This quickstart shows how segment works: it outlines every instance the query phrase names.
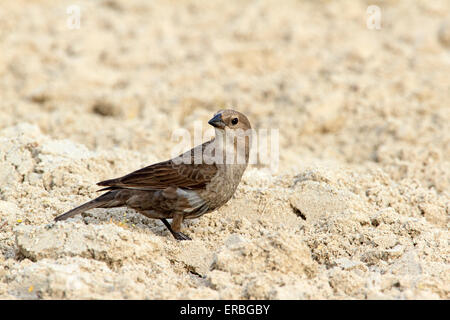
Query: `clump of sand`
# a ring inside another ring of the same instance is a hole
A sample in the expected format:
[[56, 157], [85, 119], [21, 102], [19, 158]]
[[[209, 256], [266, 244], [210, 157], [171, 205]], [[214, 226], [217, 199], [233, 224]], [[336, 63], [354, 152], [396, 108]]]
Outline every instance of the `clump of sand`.
[[[366, 5], [354, 2], [238, 2], [220, 1], [212, 3], [189, 1], [174, 5], [161, 1], [119, 1], [79, 2], [82, 12], [80, 29], [68, 30], [66, 7], [73, 3], [47, 0], [34, 4], [18, 1], [5, 4], [6, 15], [0, 21], [0, 92], [0, 297], [4, 299], [42, 298], [195, 299], [446, 299], [450, 297], [449, 237], [450, 191], [450, 115], [448, 23], [449, 2], [418, 3], [383, 1], [381, 30], [366, 29]], [[195, 120], [205, 124], [211, 115], [225, 105], [232, 105], [248, 115], [255, 129], [279, 129], [280, 160], [277, 172], [262, 166], [249, 166], [233, 199], [218, 211], [185, 223], [185, 231], [194, 241], [176, 242], [161, 223], [123, 208], [95, 209], [63, 223], [53, 223], [53, 217], [96, 196], [96, 182], [121, 175], [171, 156], [173, 130], [180, 128], [193, 129]]]

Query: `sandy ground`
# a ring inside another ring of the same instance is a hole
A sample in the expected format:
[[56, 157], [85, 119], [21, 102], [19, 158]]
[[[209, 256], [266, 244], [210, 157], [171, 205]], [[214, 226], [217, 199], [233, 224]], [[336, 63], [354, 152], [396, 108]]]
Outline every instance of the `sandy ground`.
[[[368, 1], [76, 1], [81, 9], [80, 29], [67, 28], [69, 1], [5, 1], [0, 12], [0, 299], [78, 299], [83, 298], [192, 299], [450, 299], [449, 235], [450, 177], [450, 1], [384, 1], [377, 3], [381, 9], [381, 30], [369, 30], [366, 25]], [[217, 211], [186, 223], [184, 231], [195, 240], [177, 243], [161, 223], [125, 209], [97, 209], [62, 223], [52, 223], [55, 216], [97, 195], [95, 182], [122, 175], [156, 161], [168, 159], [176, 142], [170, 138], [175, 128], [192, 130], [196, 121], [205, 124], [216, 110], [230, 105], [247, 114], [255, 129], [279, 129], [280, 157], [278, 171], [262, 165], [249, 166], [233, 199]]]

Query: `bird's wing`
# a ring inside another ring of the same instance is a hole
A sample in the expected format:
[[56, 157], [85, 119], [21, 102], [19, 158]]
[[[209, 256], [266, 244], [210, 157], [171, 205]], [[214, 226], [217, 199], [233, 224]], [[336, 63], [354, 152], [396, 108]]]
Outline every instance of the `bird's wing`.
[[[170, 160], [154, 164], [133, 172], [120, 178], [103, 181], [98, 183], [99, 186], [106, 186], [107, 188], [101, 189], [101, 191], [121, 188], [145, 190], [162, 190], [172, 186], [188, 189], [199, 189], [205, 187], [217, 173], [217, 166], [214, 164], [195, 164], [192, 157], [191, 164], [180, 163]], [[194, 152], [194, 148], [190, 151], [193, 158]], [[205, 144], [198, 146], [203, 148]]]

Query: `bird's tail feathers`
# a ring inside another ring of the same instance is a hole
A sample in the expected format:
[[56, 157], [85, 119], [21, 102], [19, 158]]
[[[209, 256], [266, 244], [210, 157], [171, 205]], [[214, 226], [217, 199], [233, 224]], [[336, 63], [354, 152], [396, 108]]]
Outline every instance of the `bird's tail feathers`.
[[115, 196], [115, 192], [108, 192], [82, 205], [70, 210], [63, 214], [58, 216], [53, 220], [60, 221], [65, 220], [78, 214], [80, 214], [88, 210], [95, 208], [107, 207], [118, 206], [118, 203], [110, 203], [114, 201]]

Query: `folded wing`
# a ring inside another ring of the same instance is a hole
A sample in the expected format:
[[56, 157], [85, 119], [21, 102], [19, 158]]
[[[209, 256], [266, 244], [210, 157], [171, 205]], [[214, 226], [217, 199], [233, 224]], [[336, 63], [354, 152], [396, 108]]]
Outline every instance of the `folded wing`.
[[[192, 190], [201, 189], [205, 187], [217, 173], [217, 166], [214, 164], [207, 164], [203, 163], [199, 164], [194, 163], [194, 149], [187, 152], [192, 154], [191, 164], [180, 163], [170, 160], [154, 164], [133, 172], [122, 177], [99, 182], [99, 186], [107, 187], [99, 191], [119, 189], [157, 190], [163, 190], [171, 186]], [[204, 144], [197, 147], [204, 149], [208, 143]]]

